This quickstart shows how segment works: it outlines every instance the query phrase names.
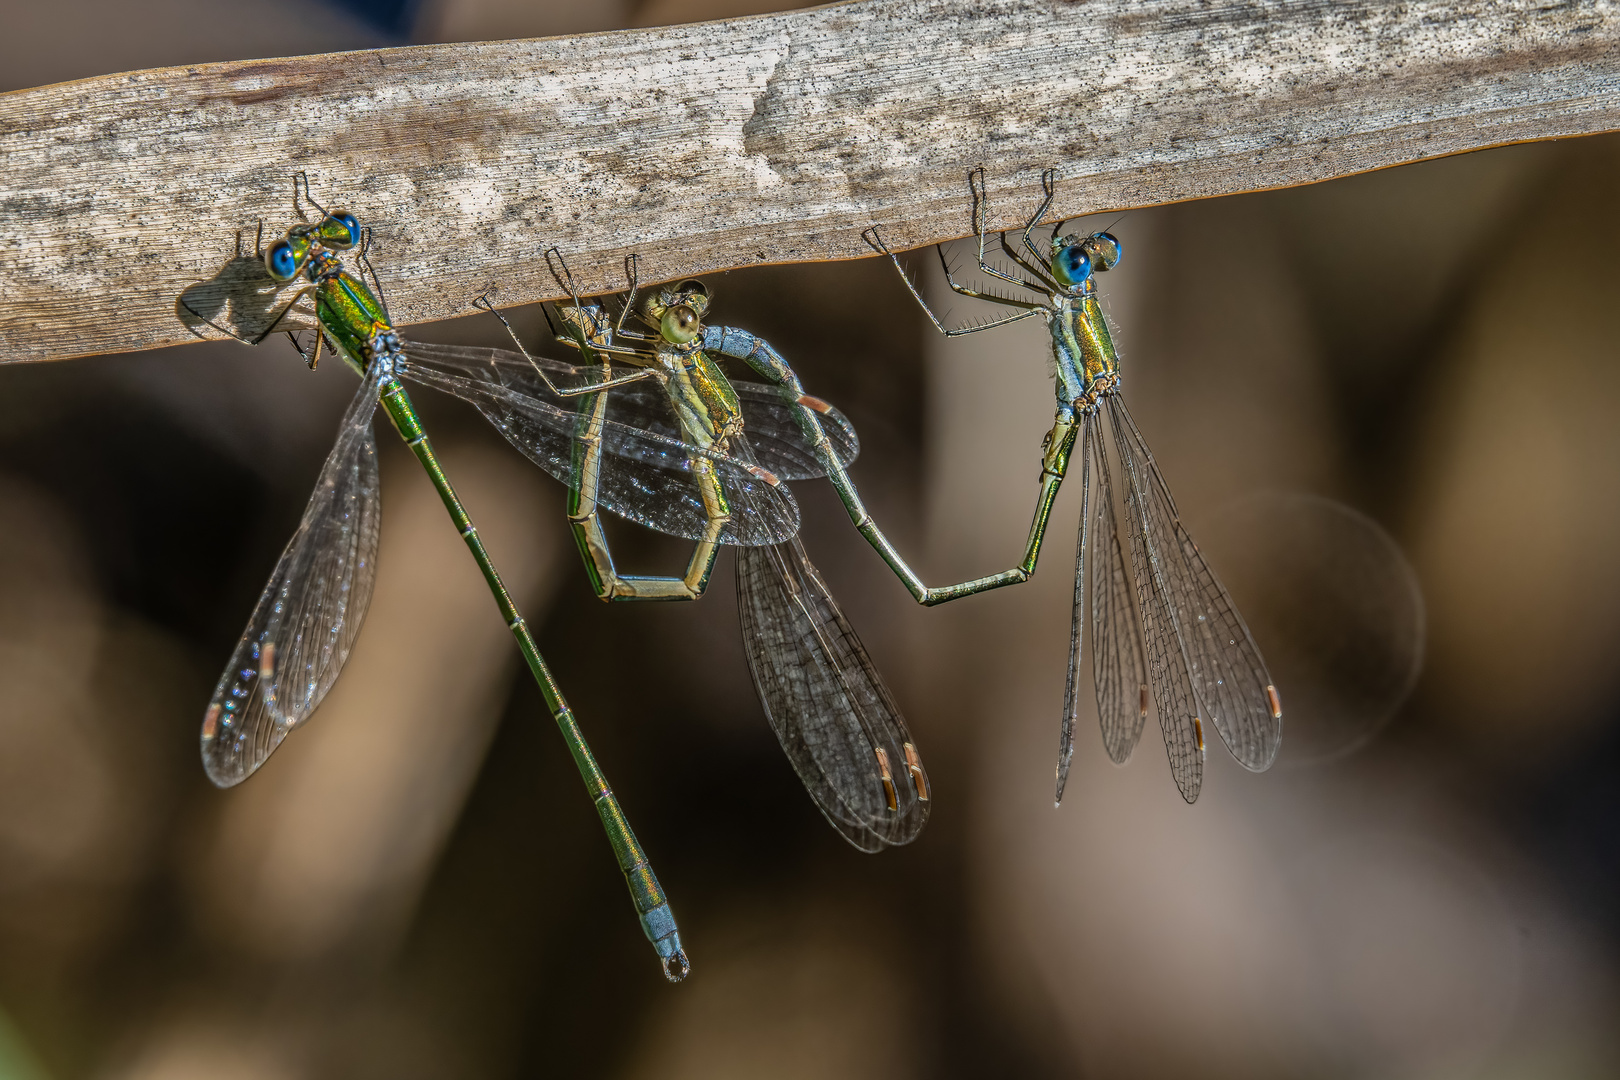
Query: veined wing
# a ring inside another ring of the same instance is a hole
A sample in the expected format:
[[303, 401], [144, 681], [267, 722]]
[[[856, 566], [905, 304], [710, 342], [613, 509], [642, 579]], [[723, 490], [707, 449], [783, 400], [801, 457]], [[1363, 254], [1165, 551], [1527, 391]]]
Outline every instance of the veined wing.
[[1139, 607], [1142, 616], [1150, 682], [1173, 776], [1186, 802], [1193, 803], [1200, 792], [1206, 747], [1197, 699], [1194, 695], [1182, 638], [1172, 620], [1165, 598], [1162, 546], [1154, 536], [1143, 490], [1144, 463], [1137, 461], [1116, 413], [1111, 412], [1115, 442], [1127, 483], [1126, 505], [1129, 516], [1133, 574]]
[[1071, 765], [1074, 746], [1074, 735], [1079, 708], [1081, 659], [1083, 651], [1086, 580], [1085, 574], [1088, 551], [1095, 541], [1090, 525], [1091, 474], [1091, 450], [1095, 424], [1095, 413], [1082, 414], [1079, 440], [1080, 482], [1082, 497], [1079, 535], [1077, 543], [1071, 628], [1070, 657], [1067, 673], [1064, 710], [1060, 728], [1060, 743], [1056, 776], [1055, 806], [1061, 804]]
[[[558, 387], [572, 388], [603, 380], [601, 366], [577, 365], [537, 356], [532, 364], [518, 352], [499, 349], [410, 343], [408, 355], [436, 368], [495, 381], [517, 393], [571, 412], [577, 399], [562, 399], [553, 394], [534, 370], [537, 364]], [[802, 429], [797, 412], [801, 405], [783, 388], [765, 383], [731, 380], [741, 405], [756, 463], [784, 481], [823, 477], [827, 471]], [[681, 442], [682, 436], [660, 384], [653, 378], [612, 388], [610, 416], [618, 423]], [[859, 453], [859, 440], [849, 419], [838, 409], [816, 398], [811, 405], [836, 459], [846, 467]], [[635, 371], [633, 366], [615, 363], [612, 372], [618, 377]]]
[[[727, 379], [741, 406], [754, 462], [784, 481], [826, 477], [828, 468], [805, 430], [819, 430], [828, 451], [843, 468], [851, 464], [859, 454], [859, 441], [852, 424], [840, 410], [819, 398], [798, 398], [785, 387], [766, 383]], [[674, 422], [664, 391], [651, 379], [614, 389], [613, 414], [617, 421], [678, 439], [682, 436]], [[554, 367], [568, 370], [569, 386], [602, 379], [602, 368], [577, 367], [548, 360], [540, 362], [554, 382], [561, 384]], [[534, 375], [532, 367], [519, 354], [500, 352], [500, 363], [521, 365], [511, 369], [513, 378], [530, 380], [544, 396], [550, 393]], [[591, 325], [598, 328], [594, 340], [612, 336], [599, 329], [606, 324], [603, 316], [594, 316]], [[620, 368], [614, 370], [620, 375], [634, 369]]]
[[[802, 782], [829, 822], [856, 848], [869, 853], [912, 841], [926, 823], [930, 804], [930, 785], [918, 751], [893, 695], [796, 536], [789, 544], [739, 550], [737, 564], [739, 611], [745, 652], [766, 715]], [[751, 444], [739, 437], [736, 452], [750, 458]]]
[[379, 479], [372, 419], [385, 373], [374, 364], [348, 409], [300, 523], [284, 551], [217, 686], [201, 728], [201, 753], [208, 776], [217, 786], [232, 786], [256, 771], [292, 729], [309, 717], [333, 685], [350, 653], [372, 595], [380, 518]]
[[1107, 753], [1116, 764], [1124, 764], [1133, 752], [1145, 724], [1149, 704], [1148, 681], [1138, 609], [1126, 575], [1124, 556], [1116, 522], [1111, 472], [1100, 434], [1100, 418], [1094, 414], [1091, 421], [1099, 436], [1093, 448], [1099, 467], [1094, 518], [1092, 618], [1093, 626], [1093, 667], [1100, 724]]
[[1072, 757], [1074, 733], [1079, 711], [1087, 584], [1087, 559], [1091, 564], [1091, 602], [1093, 678], [1099, 720], [1107, 753], [1116, 764], [1125, 764], [1139, 739], [1147, 715], [1148, 687], [1139, 627], [1115, 520], [1111, 479], [1105, 446], [1100, 442], [1100, 421], [1095, 411], [1081, 415], [1080, 453], [1082, 502], [1080, 535], [1077, 549], [1070, 654], [1064, 715], [1061, 729], [1056, 798], [1061, 803]]
[[1245, 767], [1258, 772], [1271, 766], [1280, 745], [1282, 725], [1280, 701], [1256, 644], [1231, 599], [1180, 522], [1167, 486], [1123, 402], [1116, 396], [1109, 399], [1116, 434], [1137, 462], [1131, 484], [1140, 484], [1145, 521], [1169, 613], [1185, 652], [1190, 682], [1205, 716], [1212, 720], [1232, 755]]
[[[765, 383], [727, 379], [739, 399], [755, 462], [783, 480], [819, 479], [827, 474], [827, 467], [805, 433], [804, 410], [809, 409], [827, 443], [827, 450], [846, 468], [859, 454], [859, 441], [852, 424], [842, 412], [829, 403], [813, 398], [798, 399], [784, 387]], [[621, 388], [626, 391], [621, 400], [615, 388], [614, 415], [620, 422], [680, 438], [665, 398], [655, 383], [650, 380]], [[578, 367], [575, 379], [601, 379], [600, 369]], [[521, 356], [508, 354], [521, 362]]]
[[800, 409], [810, 407], [827, 441], [829, 450], [841, 466], [848, 467], [859, 454], [859, 441], [851, 422], [839, 409], [819, 399], [807, 399], [809, 405], [793, 400], [784, 388], [765, 383], [732, 381], [732, 385], [742, 405], [748, 438], [759, 463], [785, 480], [816, 479], [827, 475], [827, 467], [806, 437], [796, 415]]
[[925, 824], [929, 809], [928, 779], [902, 715], [865, 649], [796, 538], [787, 544], [738, 550], [737, 561], [738, 596], [744, 642], [753, 677], [769, 722], [803, 783], [828, 821], [855, 847], [868, 853], [912, 841]]
[[[757, 464], [682, 441], [661, 390], [652, 379], [607, 390], [609, 408], [600, 433], [603, 450], [597, 500], [603, 508], [657, 531], [694, 540], [704, 538], [710, 520], [693, 477], [694, 463], [708, 461], [732, 509], [720, 542], [743, 547], [779, 543], [798, 533], [799, 513], [792, 495], [769, 470]], [[405, 377], [470, 402], [520, 451], [562, 483], [575, 484], [575, 452], [585, 434], [583, 409], [588, 409], [598, 395], [561, 399], [552, 394], [522, 355], [498, 350], [412, 343], [399, 369]], [[601, 380], [601, 370], [544, 362], [559, 385], [578, 386]], [[662, 407], [657, 429], [620, 420], [625, 400], [641, 407], [633, 414], [644, 420], [651, 416], [650, 394]]]

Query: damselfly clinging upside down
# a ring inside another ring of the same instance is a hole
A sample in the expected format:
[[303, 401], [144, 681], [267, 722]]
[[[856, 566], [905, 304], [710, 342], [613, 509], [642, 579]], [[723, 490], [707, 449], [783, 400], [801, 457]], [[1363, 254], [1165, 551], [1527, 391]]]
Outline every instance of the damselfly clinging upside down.
[[[472, 522], [446, 476], [400, 378], [413, 370], [405, 345], [393, 327], [365, 252], [370, 237], [351, 213], [324, 210], [310, 195], [306, 176], [299, 174], [293, 189], [322, 213], [317, 223], [296, 225], [263, 252], [270, 278], [285, 285], [303, 276], [307, 282], [252, 343], [263, 341], [301, 300], [312, 296], [318, 325], [314, 349], [304, 357], [313, 369], [325, 344], [356, 372], [363, 381], [345, 416], [300, 524], [280, 558], [206, 710], [199, 739], [208, 777], [221, 787], [237, 784], [261, 766], [289, 733], [309, 718], [336, 680], [349, 655], [374, 588], [380, 516], [379, 481], [372, 417], [379, 402], [428, 474], [483, 575], [595, 803], [646, 932], [672, 981], [686, 976], [689, 965], [669, 903], [513, 598], [508, 594]], [[342, 257], [353, 250], [362, 269], [351, 272]]]
[[[1025, 561], [1004, 576], [1032, 574], [1053, 501], [1079, 443], [1082, 509], [1074, 593], [1069, 671], [1056, 777], [1056, 796], [1060, 802], [1070, 767], [1079, 704], [1089, 567], [1092, 669], [1099, 718], [1108, 754], [1118, 764], [1127, 760], [1140, 737], [1150, 707], [1156, 708], [1176, 784], [1189, 803], [1200, 793], [1209, 721], [1238, 762], [1255, 772], [1270, 767], [1281, 741], [1281, 700], [1249, 630], [1182, 523], [1165, 479], [1123, 401], [1119, 359], [1097, 298], [1096, 273], [1114, 268], [1123, 251], [1111, 233], [1066, 234], [1062, 220], [1052, 227], [1044, 252], [1030, 237], [1054, 201], [1055, 172], [1043, 175], [1044, 199], [1025, 223], [1018, 246], [999, 233], [999, 247], [1013, 265], [1008, 270], [987, 264], [986, 193], [982, 168], [970, 176], [980, 272], [1023, 290], [1020, 296], [1002, 296], [958, 284], [941, 248], [937, 248], [950, 289], [961, 295], [1013, 308], [1015, 313], [974, 325], [951, 329], [934, 313], [873, 227], [868, 242], [893, 261], [908, 289], [940, 332], [952, 338], [1038, 317], [1049, 326], [1056, 372], [1057, 416], [1044, 444], [1040, 490]], [[1113, 477], [1116, 460], [1124, 481], [1123, 511], [1131, 558], [1127, 569], [1116, 511]], [[986, 587], [1008, 583], [991, 577]]]

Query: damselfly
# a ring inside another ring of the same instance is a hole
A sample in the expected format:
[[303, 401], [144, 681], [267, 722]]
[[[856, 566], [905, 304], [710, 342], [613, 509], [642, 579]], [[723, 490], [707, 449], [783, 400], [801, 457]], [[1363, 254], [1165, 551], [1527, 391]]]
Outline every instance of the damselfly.
[[[1000, 233], [999, 246], [1014, 265], [1010, 271], [986, 263], [986, 201], [983, 171], [971, 174], [979, 270], [1030, 293], [1028, 298], [1001, 296], [957, 284], [942, 249], [937, 249], [952, 291], [1016, 309], [1016, 313], [975, 325], [949, 329], [929, 306], [873, 228], [868, 241], [893, 261], [907, 287], [940, 332], [953, 338], [1039, 317], [1050, 327], [1057, 378], [1057, 416], [1044, 444], [1040, 493], [1025, 560], [1017, 572], [1032, 573], [1052, 504], [1078, 439], [1081, 464], [1082, 509], [1074, 594], [1069, 671], [1057, 769], [1056, 796], [1061, 801], [1072, 757], [1074, 726], [1079, 704], [1089, 558], [1093, 680], [1105, 747], [1115, 763], [1127, 761], [1139, 738], [1151, 705], [1156, 707], [1175, 781], [1188, 803], [1199, 795], [1206, 750], [1205, 720], [1211, 721], [1235, 759], [1253, 771], [1268, 769], [1281, 743], [1281, 701], [1249, 630], [1182, 523], [1164, 477], [1122, 399], [1119, 360], [1097, 298], [1095, 273], [1115, 267], [1123, 250], [1111, 233], [1063, 234], [1064, 221], [1053, 226], [1045, 253], [1030, 238], [1054, 200], [1055, 172], [1043, 175], [1044, 199], [1022, 229], [1021, 250]], [[1127, 570], [1117, 522], [1110, 455], [1103, 434], [1105, 416], [1125, 485], [1123, 504], [1132, 559]]]
[[[711, 294], [696, 280], [660, 288], [636, 305], [635, 259], [630, 259], [630, 292], [616, 315], [578, 300], [558, 311], [557, 340], [578, 350], [589, 366], [577, 368], [541, 358], [485, 349], [448, 380], [447, 353], [413, 351], [412, 367], [424, 357], [439, 366], [444, 388], [474, 401], [519, 448], [570, 486], [569, 518], [595, 589], [603, 600], [675, 600], [701, 597], [721, 545], [738, 546], [738, 596], [748, 661], [767, 717], [802, 781], [827, 819], [852, 845], [867, 852], [911, 841], [926, 821], [931, 793], [918, 751], [893, 697], [798, 539], [798, 508], [782, 481], [823, 476], [826, 460], [847, 465], [859, 448], [853, 429], [837, 410], [783, 383], [769, 366], [753, 366], [772, 383], [730, 382], [709, 353], [715, 334], [701, 326]], [[686, 571], [680, 577], [631, 576], [617, 570], [598, 514], [602, 508], [695, 543]], [[561, 381], [596, 375], [597, 380], [572, 410], [552, 405]], [[632, 310], [646, 330], [624, 326]], [[494, 397], [485, 388], [493, 380], [505, 389]], [[666, 453], [651, 453], [654, 438]]]
[[[417, 414], [399, 379], [410, 368], [366, 255], [369, 235], [349, 212], [327, 212], [310, 196], [307, 179], [300, 173], [293, 188], [322, 213], [318, 223], [298, 225], [264, 251], [265, 267], [276, 282], [286, 284], [303, 275], [308, 282], [278, 313], [259, 342], [303, 299], [312, 295], [319, 325], [313, 351], [304, 357], [313, 369], [325, 343], [360, 375], [363, 383], [348, 409], [301, 522], [281, 556], [207, 708], [201, 731], [201, 752], [208, 777], [220, 787], [235, 785], [257, 770], [291, 731], [309, 718], [334, 683], [350, 653], [373, 590], [380, 510], [373, 414], [379, 401], [426, 471], [481, 571], [591, 794], [631, 892], [641, 922], [671, 981], [682, 978], [690, 968], [669, 903], [523, 618], [438, 461]], [[355, 247], [363, 272], [351, 273], [340, 256]]]

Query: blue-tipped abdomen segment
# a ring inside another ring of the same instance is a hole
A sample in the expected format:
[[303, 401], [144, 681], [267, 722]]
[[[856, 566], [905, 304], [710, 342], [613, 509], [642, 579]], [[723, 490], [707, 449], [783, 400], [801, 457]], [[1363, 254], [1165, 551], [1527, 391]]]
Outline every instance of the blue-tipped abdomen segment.
[[[640, 916], [644, 931], [667, 968], [673, 963], [679, 963], [683, 968], [687, 965], [678, 930], [670, 905], [666, 902]], [[656, 878], [653, 883], [656, 888]]]
[[623, 872], [644, 931], [662, 960], [666, 977], [677, 982], [686, 975], [691, 967], [681, 944], [679, 933], [670, 905], [648, 861], [611, 790], [604, 785], [597, 794], [596, 805]]

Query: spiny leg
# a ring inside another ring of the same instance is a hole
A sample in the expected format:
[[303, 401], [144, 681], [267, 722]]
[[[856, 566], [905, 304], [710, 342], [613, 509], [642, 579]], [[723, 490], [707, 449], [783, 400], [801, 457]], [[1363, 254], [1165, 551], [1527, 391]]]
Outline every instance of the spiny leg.
[[[1052, 279], [1050, 275], [1038, 266], [1029, 262], [1007, 241], [1006, 232], [998, 233], [998, 243], [1002, 250], [1013, 262], [1040, 282], [1039, 286], [1021, 280], [1017, 283], [1033, 290], [1048, 292], [1062, 292], [1061, 287]], [[1008, 275], [997, 273], [994, 269], [983, 265], [983, 257], [981, 253], [981, 270], [1004, 279], [1010, 279]]]
[[276, 328], [287, 316], [298, 302], [314, 291], [315, 286], [307, 285], [300, 288], [275, 316], [264, 331], [253, 337], [246, 337], [209, 319], [187, 303], [183, 294], [180, 300], [181, 305], [201, 322], [236, 340], [252, 345], [259, 345], [276, 332]]
[[388, 307], [381, 280], [369, 258], [369, 253], [373, 237], [372, 227], [368, 225], [361, 228], [359, 247], [355, 254], [356, 260], [362, 269], [362, 278], [369, 276], [371, 286], [376, 295], [384, 315], [388, 316]]
[[295, 210], [298, 210], [300, 195], [300, 186], [302, 189], [302, 197], [324, 215], [329, 214], [325, 207], [313, 198], [306, 170], [299, 170], [294, 176], [294, 196]]
[[[1037, 301], [1022, 300], [996, 293], [979, 291], [960, 284], [955, 279], [941, 245], [936, 245], [936, 252], [941, 262], [947, 285], [957, 294], [1002, 305], [1045, 310], [1048, 304]], [[1000, 279], [1012, 282], [1032, 291], [1045, 295], [1047, 291], [1044, 286], [1031, 283], [998, 271], [994, 268], [981, 265], [981, 269]], [[986, 325], [1002, 325], [1000, 323]]]
[[877, 227], [873, 225], [862, 234], [870, 246], [891, 260], [904, 285], [938, 331], [947, 337], [957, 337], [1005, 325], [1043, 314], [1047, 310], [1044, 304], [979, 293], [959, 285], [954, 280], [942, 249], [937, 249], [950, 288], [962, 295], [1023, 309], [1017, 314], [979, 324], [949, 329], [934, 312], [904, 270], [895, 254], [889, 250], [880, 237]]
[[[581, 322], [581, 315], [586, 309], [565, 259], [559, 247], [554, 246], [545, 252], [546, 261], [556, 280], [567, 292], [572, 302], [572, 309], [577, 315], [570, 321], [570, 332], [566, 342], [579, 350], [587, 362], [596, 362], [595, 352], [611, 345], [611, 335], [603, 333], [593, 318], [593, 333], [587, 334]], [[507, 332], [518, 345], [520, 351], [528, 358], [528, 354], [508, 325]], [[564, 341], [563, 335], [556, 335], [560, 342]], [[551, 318], [548, 311], [547, 318], [549, 324]]]
[[[1031, 265], [1007, 243], [1005, 232], [999, 233], [1000, 245], [1007, 256], [1019, 267], [1036, 278], [1042, 285], [1036, 285], [991, 266], [986, 261], [985, 252], [987, 233], [986, 221], [988, 206], [988, 195], [984, 168], [980, 165], [969, 173], [969, 182], [973, 200], [972, 217], [974, 230], [978, 237], [978, 266], [980, 271], [996, 278], [1036, 291], [1057, 290], [1055, 283], [1037, 265]], [[1043, 212], [1051, 202], [1050, 195], [1036, 216]]]
[[[473, 301], [473, 305], [487, 311], [499, 319], [512, 341], [550, 392], [561, 398], [567, 398], [590, 394], [614, 387], [644, 380], [653, 376], [655, 372], [645, 369], [638, 370], [629, 375], [614, 377], [605, 355], [600, 360], [604, 380], [579, 387], [563, 388], [554, 383], [535, 359], [526, 349], [506, 318], [494, 308], [487, 295], [482, 295]], [[575, 325], [575, 335], [568, 339], [568, 343], [579, 349], [588, 361], [598, 361], [596, 354], [608, 352], [600, 343], [592, 343], [582, 329]]]
[[[592, 322], [596, 329], [588, 343], [582, 345], [577, 324], [584, 317], [583, 313], [604, 310], [596, 306], [568, 307], [561, 310], [577, 313], [573, 315], [562, 315], [556, 312], [553, 304], [543, 304], [542, 310], [555, 343], [581, 352], [589, 359], [594, 354], [606, 354], [641, 360], [646, 364], [656, 361], [656, 353], [651, 349], [643, 347], [627, 347], [611, 343], [615, 336], [623, 337], [639, 344], [651, 341], [649, 337], [630, 330], [603, 332], [592, 316]], [[559, 318], [563, 324], [559, 327]]]
[[315, 342], [313, 348], [308, 352], [300, 345], [294, 331], [285, 331], [290, 342], [311, 371], [316, 370], [325, 337], [318, 327], [315, 333]]
[[[634, 252], [626, 257], [626, 269], [629, 291], [609, 333], [600, 328], [587, 338], [579, 324], [580, 313], [590, 310], [583, 303], [560, 248], [554, 246], [544, 253], [554, 277], [569, 295], [575, 316], [567, 321], [569, 333], [559, 333], [549, 306], [542, 307], [556, 342], [576, 348], [590, 361], [594, 352], [611, 352], [617, 355], [651, 355], [613, 347], [614, 338], [622, 336], [640, 342], [649, 340], [645, 335], [624, 329], [624, 321], [632, 307], [638, 290], [639, 272], [639, 258]], [[519, 348], [527, 355], [520, 343]]]
[[[1057, 169], [1046, 169], [1042, 175], [1042, 185], [1045, 196], [1043, 201], [1027, 221], [1022, 234], [1022, 244], [1039, 264], [1045, 259], [1030, 239], [1031, 232], [1039, 224], [1055, 198], [1055, 185]], [[1056, 236], [1066, 222], [1061, 220], [1053, 228], [1053, 236]]]
[[1067, 291], [1055, 281], [1048, 271], [1037, 265], [1031, 264], [1024, 259], [1009, 242], [1004, 232], [999, 235], [999, 244], [1005, 254], [1038, 279], [1051, 292], [1060, 293]]
[[[625, 263], [628, 289], [615, 322], [614, 331], [616, 335], [625, 335], [624, 321], [633, 309], [639, 289], [639, 255], [633, 252], [626, 256]], [[638, 334], [638, 338], [643, 336]]]
[[298, 303], [316, 291], [316, 285], [306, 285], [300, 289], [276, 315], [265, 330], [256, 337], [249, 339], [232, 333], [231, 336], [254, 345], [260, 344], [276, 331], [276, 327], [287, 317]]
[[[633, 252], [626, 256], [625, 263], [628, 292], [615, 319], [612, 333], [605, 335], [605, 340], [591, 342], [599, 349], [611, 344], [614, 337], [623, 336], [639, 341], [649, 340], [644, 334], [624, 329], [624, 322], [633, 307], [639, 288], [639, 255]], [[585, 310], [584, 305], [560, 247], [554, 246], [545, 252], [548, 265], [557, 281], [567, 291], [576, 310]], [[572, 341], [567, 343], [574, 344], [589, 356], [589, 350]], [[557, 265], [551, 265], [554, 258]]]

